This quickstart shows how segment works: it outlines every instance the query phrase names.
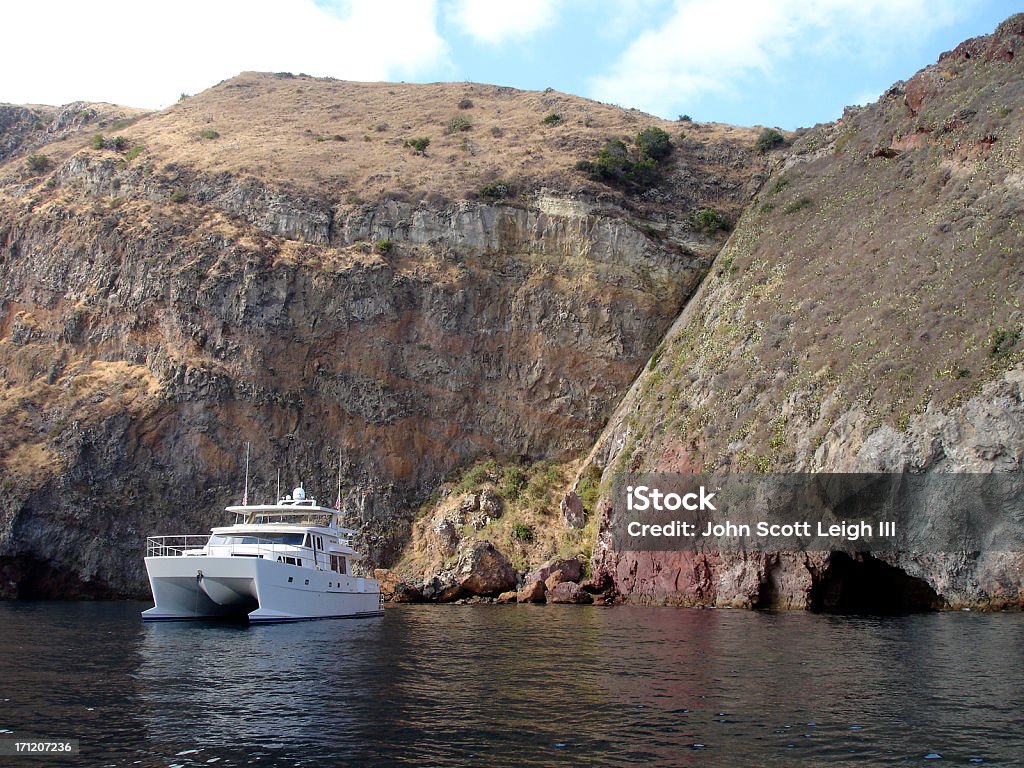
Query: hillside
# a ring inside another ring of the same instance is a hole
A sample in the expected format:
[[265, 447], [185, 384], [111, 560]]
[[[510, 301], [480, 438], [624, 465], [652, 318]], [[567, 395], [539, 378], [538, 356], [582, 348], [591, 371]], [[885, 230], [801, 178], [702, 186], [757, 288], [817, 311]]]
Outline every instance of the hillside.
[[[0, 179], [0, 457], [5, 494], [0, 511], [0, 591], [21, 596], [140, 594], [146, 590], [141, 558], [146, 534], [207, 530], [241, 494], [247, 441], [254, 456], [250, 498], [270, 499], [278, 475], [328, 498], [342, 464], [349, 521], [362, 527], [370, 565], [390, 564], [405, 544], [415, 512], [449, 473], [484, 456], [512, 457], [529, 467], [541, 461], [572, 462], [585, 453], [725, 241], [720, 223], [738, 217], [765, 169], [753, 129], [674, 123], [556, 93], [529, 93], [473, 84], [409, 85], [348, 83], [290, 75], [244, 74], [151, 115], [82, 103], [63, 109], [7, 107]], [[640, 181], [576, 170], [616, 139], [627, 162], [639, 157], [638, 135], [650, 127], [664, 128], [668, 154]], [[429, 137], [424, 152], [406, 143]]]
[[[848, 110], [840, 122], [817, 127], [800, 138], [748, 207], [697, 296], [688, 304], [613, 418], [593, 455], [608, 486], [616, 472], [680, 471], [781, 472], [1019, 472], [1024, 451], [1024, 360], [1021, 265], [1024, 248], [1024, 146], [1024, 16], [1015, 16], [990, 36], [965, 42], [870, 106]], [[620, 592], [639, 599], [700, 604], [807, 606], [813, 603], [841, 567], [825, 553], [810, 558], [793, 555], [710, 556], [615, 552], [605, 538], [595, 566], [614, 580]], [[1006, 538], [996, 550], [971, 553], [907, 552], [888, 557], [886, 564], [922, 583], [944, 605], [1020, 606], [1023, 556]], [[604, 498], [604, 536], [617, 513]], [[949, 511], [938, 503], [930, 511], [936, 526]]]

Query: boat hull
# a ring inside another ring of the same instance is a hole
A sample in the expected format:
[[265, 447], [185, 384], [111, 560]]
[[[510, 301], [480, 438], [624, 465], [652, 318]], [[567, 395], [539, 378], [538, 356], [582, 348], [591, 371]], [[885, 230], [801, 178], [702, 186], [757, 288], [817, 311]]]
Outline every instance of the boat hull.
[[168, 621], [228, 618], [245, 619], [252, 623], [274, 623], [333, 618], [355, 618], [381, 615], [379, 584], [376, 580], [291, 565], [259, 557], [225, 556], [152, 556], [145, 559], [155, 606], [142, 614], [143, 621]]

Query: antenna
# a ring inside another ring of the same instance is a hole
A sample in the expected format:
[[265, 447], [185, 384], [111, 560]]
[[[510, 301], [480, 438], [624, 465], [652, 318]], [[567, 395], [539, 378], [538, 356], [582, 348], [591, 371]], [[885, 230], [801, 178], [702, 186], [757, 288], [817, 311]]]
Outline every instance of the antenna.
[[246, 454], [245, 477], [245, 484], [242, 502], [242, 506], [247, 506], [248, 500], [249, 465], [250, 444], [247, 440], [246, 447]]
[[335, 507], [338, 512], [341, 513], [341, 505], [342, 501], [341, 497], [342, 485], [342, 453], [339, 448], [339, 461], [338, 484], [338, 493]]
[[281, 486], [280, 471], [280, 467], [277, 470], [277, 499], [279, 502], [281, 498]]

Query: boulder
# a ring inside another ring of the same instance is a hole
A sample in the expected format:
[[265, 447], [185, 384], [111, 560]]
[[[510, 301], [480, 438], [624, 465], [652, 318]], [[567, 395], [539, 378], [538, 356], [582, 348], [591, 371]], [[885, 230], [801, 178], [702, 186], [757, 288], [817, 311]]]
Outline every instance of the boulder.
[[479, 510], [491, 519], [495, 519], [500, 518], [503, 512], [503, 503], [501, 498], [497, 493], [490, 489], [485, 489], [480, 492], [479, 499]]
[[460, 542], [459, 532], [454, 522], [447, 518], [440, 518], [433, 523], [428, 534], [428, 544], [444, 558], [449, 557], [455, 553]]
[[453, 602], [464, 596], [464, 591], [454, 572], [450, 570], [446, 570], [425, 581], [419, 590], [424, 599], [436, 602]]
[[424, 601], [424, 596], [418, 588], [406, 582], [400, 582], [395, 588], [390, 598], [390, 602], [397, 603], [415, 603]]
[[541, 603], [545, 602], [546, 587], [544, 582], [539, 580], [528, 581], [517, 594], [517, 602], [522, 603]]
[[516, 573], [507, 557], [503, 554], [489, 541], [477, 541], [460, 548], [460, 553], [456, 568], [461, 588], [468, 593], [479, 595], [496, 595], [514, 588], [516, 584]]
[[570, 558], [566, 559], [553, 560], [528, 573], [525, 578], [525, 582], [538, 581], [545, 581], [555, 572], [560, 570], [563, 574], [562, 581], [579, 581], [582, 574], [582, 566], [580, 562], [577, 558]]
[[461, 499], [457, 507], [460, 517], [463, 521], [470, 515], [480, 509], [480, 496], [475, 493], [470, 493]]
[[586, 523], [586, 512], [581, 497], [574, 491], [570, 491], [562, 500], [560, 504], [560, 510], [564, 521], [569, 528], [583, 528]]
[[558, 584], [569, 581], [574, 581], [567, 572], [560, 569], [551, 573], [543, 582], [549, 592]]
[[501, 604], [516, 603], [518, 594], [515, 590], [503, 592], [497, 597], [496, 603]]
[[551, 590], [547, 594], [547, 600], [552, 603], [573, 604], [589, 604], [593, 602], [592, 596], [588, 593], [577, 583], [569, 581], [565, 581], [558, 584]]

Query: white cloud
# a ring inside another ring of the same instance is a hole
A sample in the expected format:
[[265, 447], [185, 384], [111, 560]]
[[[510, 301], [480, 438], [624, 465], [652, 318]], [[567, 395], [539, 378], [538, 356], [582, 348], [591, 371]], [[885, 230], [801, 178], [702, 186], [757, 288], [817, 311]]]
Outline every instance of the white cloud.
[[531, 36], [552, 23], [556, 17], [556, 0], [517, 0], [513, 2], [494, 0], [454, 0], [449, 11], [455, 23], [477, 41], [491, 45], [499, 45], [510, 40], [522, 40]]
[[590, 80], [590, 96], [602, 100], [636, 107], [668, 117], [672, 107], [706, 94], [728, 91], [749, 74], [772, 73], [777, 63], [801, 56], [826, 56], [843, 52], [856, 58], [874, 55], [952, 21], [963, 3], [953, 0], [693, 0], [676, 0], [663, 22], [639, 35], [605, 74]]
[[0, 83], [0, 102], [61, 104], [77, 99], [112, 102], [141, 107], [160, 107], [174, 102], [182, 92], [194, 93], [245, 70], [288, 71], [357, 80], [410, 79], [419, 72], [447, 65], [448, 48], [437, 32], [435, 0], [356, 0], [326, 9], [309, 0], [177, 0], [173, 2], [139, 2], [135, 0], [107, 0], [102, 3], [53, 0], [35, 0], [4, 5], [5, 44], [0, 49], [0, 69], [8, 74]]

